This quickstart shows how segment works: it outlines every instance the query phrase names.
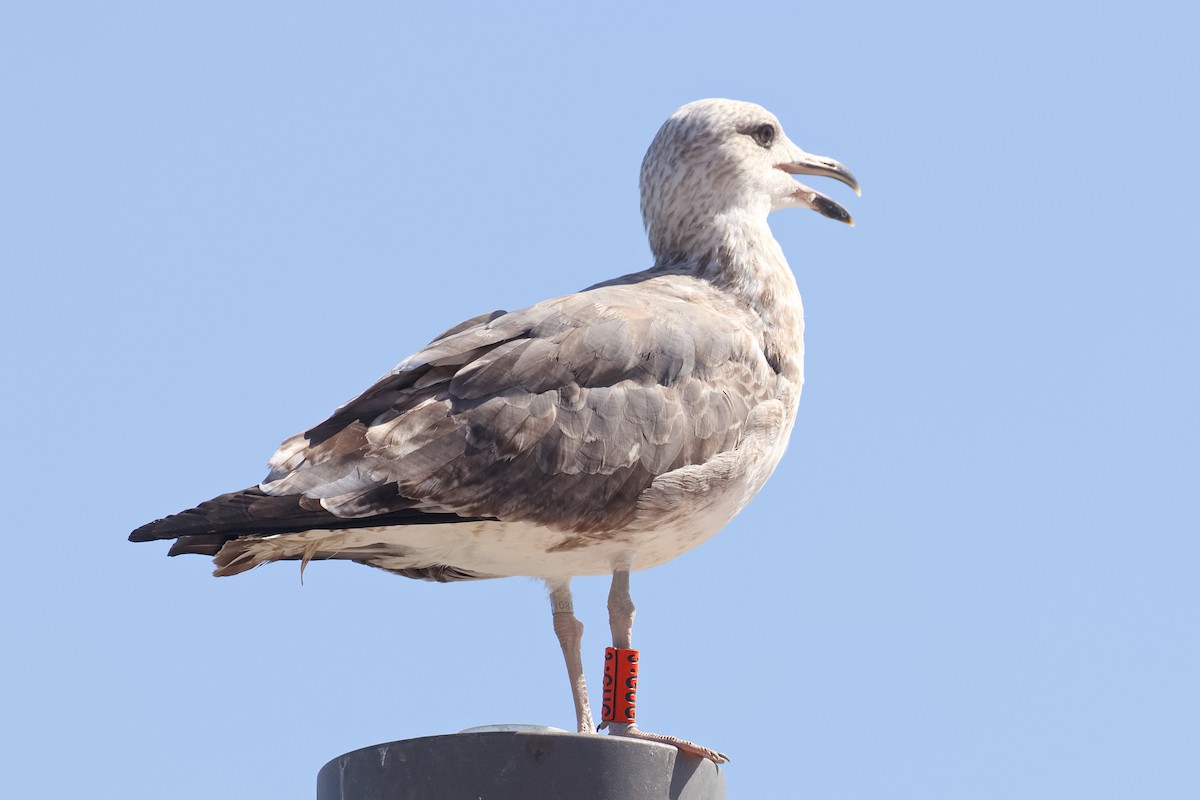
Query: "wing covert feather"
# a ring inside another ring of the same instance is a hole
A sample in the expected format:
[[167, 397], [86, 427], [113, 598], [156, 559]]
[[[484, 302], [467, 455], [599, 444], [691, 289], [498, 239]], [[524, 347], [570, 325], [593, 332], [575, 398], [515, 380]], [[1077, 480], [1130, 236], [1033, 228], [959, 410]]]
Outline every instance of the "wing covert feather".
[[760, 322], [696, 280], [672, 275], [627, 284], [605, 285], [508, 314], [483, 315], [443, 334], [312, 430], [283, 442], [261, 489], [271, 495], [302, 494], [336, 516], [363, 517], [405, 508], [535, 522], [583, 532], [614, 530], [632, 519], [638, 498], [657, 476], [735, 448], [751, 410], [775, 394], [777, 377], [764, 355]]

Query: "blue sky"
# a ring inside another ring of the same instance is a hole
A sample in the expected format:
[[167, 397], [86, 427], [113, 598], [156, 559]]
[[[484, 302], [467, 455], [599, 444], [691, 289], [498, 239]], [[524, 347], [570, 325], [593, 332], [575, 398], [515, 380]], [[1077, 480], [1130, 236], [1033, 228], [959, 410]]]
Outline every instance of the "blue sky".
[[[858, 220], [854, 230], [801, 210], [777, 213], [771, 223], [797, 274], [807, 309], [808, 378], [791, 449], [763, 494], [714, 541], [632, 581], [643, 667], [639, 714], [646, 728], [693, 738], [729, 753], [730, 797], [919, 798], [1200, 797], [1200, 311], [1196, 8], [1186, 3], [917, 3], [612, 4], [599, 8], [272, 3], [37, 3], [0, 13], [0, 262], [4, 267], [5, 558], [0, 562], [2, 755], [11, 796], [310, 797], [320, 765], [356, 747], [500, 721], [571, 726], [571, 702], [541, 585], [523, 578], [440, 587], [345, 564], [277, 565], [216, 581], [203, 557], [165, 559], [165, 546], [127, 544], [136, 525], [259, 480], [278, 441], [316, 422], [439, 331], [477, 312], [518, 307], [650, 264], [636, 201], [639, 160], [661, 121], [681, 103], [711, 95], [758, 101], [775, 112], [801, 147], [842, 160], [860, 178], [864, 196], [822, 183]], [[603, 578], [576, 582], [592, 688], [597, 689], [606, 633]]]

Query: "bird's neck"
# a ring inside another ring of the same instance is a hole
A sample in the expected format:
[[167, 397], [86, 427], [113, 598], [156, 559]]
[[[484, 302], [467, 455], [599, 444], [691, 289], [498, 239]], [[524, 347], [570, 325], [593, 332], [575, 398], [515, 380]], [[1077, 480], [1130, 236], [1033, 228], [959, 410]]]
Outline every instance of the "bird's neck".
[[[688, 263], [695, 275], [737, 298], [741, 304], [756, 313], [764, 323], [764, 338], [768, 358], [778, 359], [781, 372], [794, 373], [797, 378], [802, 371], [804, 322], [801, 296], [793, 274], [763, 215], [736, 211], [718, 215], [692, 242], [701, 244], [683, 261]], [[678, 260], [675, 265], [659, 263], [661, 267], [680, 266]], [[794, 357], [779, 355], [793, 353]]]

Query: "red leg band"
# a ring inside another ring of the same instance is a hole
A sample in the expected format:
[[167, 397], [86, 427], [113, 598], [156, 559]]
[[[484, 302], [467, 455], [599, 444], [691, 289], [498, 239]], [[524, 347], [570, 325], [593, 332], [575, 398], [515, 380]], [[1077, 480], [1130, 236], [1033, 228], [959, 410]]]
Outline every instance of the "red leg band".
[[602, 698], [602, 720], [607, 722], [634, 723], [636, 716], [636, 694], [638, 678], [639, 651], [632, 649], [622, 649], [607, 647], [605, 653], [604, 676]]

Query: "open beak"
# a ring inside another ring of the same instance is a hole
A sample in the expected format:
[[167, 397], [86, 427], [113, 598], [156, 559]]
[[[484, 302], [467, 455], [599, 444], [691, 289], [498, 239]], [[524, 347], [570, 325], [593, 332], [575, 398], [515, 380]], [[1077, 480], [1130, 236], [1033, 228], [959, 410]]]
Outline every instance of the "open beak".
[[[800, 156], [792, 161], [775, 165], [779, 169], [791, 175], [815, 175], [833, 178], [851, 187], [857, 195], [862, 196], [859, 186], [854, 176], [845, 166], [833, 159], [805, 152], [798, 149], [794, 151]], [[849, 213], [841, 205], [813, 189], [799, 183], [791, 198], [799, 204], [810, 208], [825, 216], [853, 226], [853, 221]]]

